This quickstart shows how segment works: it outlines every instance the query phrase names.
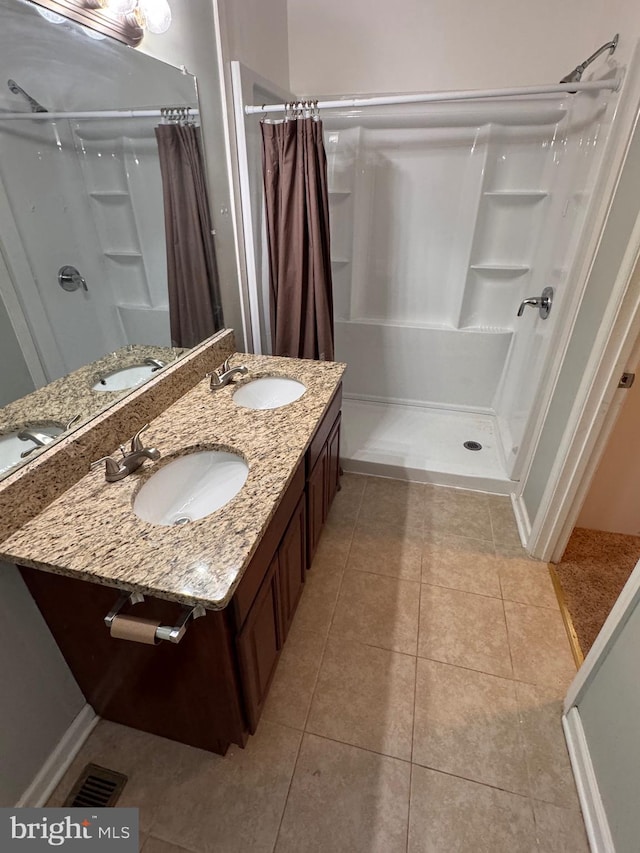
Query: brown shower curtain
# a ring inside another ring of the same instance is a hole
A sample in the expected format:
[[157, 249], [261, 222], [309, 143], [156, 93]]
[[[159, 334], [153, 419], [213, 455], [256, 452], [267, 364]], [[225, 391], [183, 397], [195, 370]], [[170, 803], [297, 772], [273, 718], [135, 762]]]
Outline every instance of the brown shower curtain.
[[223, 327], [217, 267], [201, 148], [200, 129], [192, 125], [167, 124], [155, 128], [163, 187], [171, 339], [173, 346], [192, 347]]
[[333, 307], [331, 271], [326, 157], [323, 142], [322, 122], [312, 118], [302, 118], [273, 124], [261, 122], [263, 146], [263, 164], [269, 256], [271, 321], [274, 355], [331, 360], [334, 356]]

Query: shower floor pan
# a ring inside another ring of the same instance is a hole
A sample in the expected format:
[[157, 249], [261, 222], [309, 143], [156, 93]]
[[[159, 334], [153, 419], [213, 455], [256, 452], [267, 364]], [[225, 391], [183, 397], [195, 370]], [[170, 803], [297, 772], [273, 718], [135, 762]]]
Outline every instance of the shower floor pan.
[[[343, 468], [347, 471], [484, 491], [499, 494], [510, 494], [514, 489], [514, 482], [509, 480], [502, 466], [497, 448], [498, 440], [493, 416], [441, 409], [344, 399], [342, 409], [341, 460]], [[466, 440], [482, 444], [482, 450], [469, 450], [464, 447]]]

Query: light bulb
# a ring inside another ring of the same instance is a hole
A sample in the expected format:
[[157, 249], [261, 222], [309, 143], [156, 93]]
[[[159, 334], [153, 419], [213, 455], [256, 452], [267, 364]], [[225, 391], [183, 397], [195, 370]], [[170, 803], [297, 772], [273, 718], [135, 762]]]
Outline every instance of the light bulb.
[[114, 14], [123, 15], [133, 11], [136, 6], [136, 0], [105, 0], [104, 7]]
[[90, 38], [96, 40], [103, 40], [107, 37], [101, 33], [86, 26], [80, 25], [81, 30]]
[[36, 5], [36, 11], [43, 17], [48, 21], [55, 24], [62, 23], [66, 20], [65, 17], [56, 13], [42, 8]]
[[144, 21], [143, 26], [150, 32], [156, 34], [160, 34], [164, 33], [169, 29], [172, 19], [171, 11], [167, 0], [139, 0], [137, 9]]

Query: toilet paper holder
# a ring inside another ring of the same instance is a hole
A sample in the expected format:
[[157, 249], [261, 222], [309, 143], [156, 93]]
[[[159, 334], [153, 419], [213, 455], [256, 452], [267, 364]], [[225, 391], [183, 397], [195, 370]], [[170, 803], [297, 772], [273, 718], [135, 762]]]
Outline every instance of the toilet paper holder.
[[[206, 615], [206, 609], [200, 604], [192, 606], [184, 605], [175, 625], [171, 626], [159, 625], [154, 633], [157, 640], [164, 640], [174, 643], [179, 643], [186, 631], [189, 621]], [[104, 618], [105, 625], [110, 630], [114, 619], [127, 604], [133, 605], [145, 602], [144, 595], [138, 592], [128, 592], [124, 591], [120, 596], [111, 610]]]

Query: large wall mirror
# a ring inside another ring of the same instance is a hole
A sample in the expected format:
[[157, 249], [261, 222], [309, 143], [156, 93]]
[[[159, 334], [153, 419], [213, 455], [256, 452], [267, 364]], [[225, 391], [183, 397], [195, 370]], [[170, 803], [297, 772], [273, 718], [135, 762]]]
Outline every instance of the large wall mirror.
[[[192, 301], [189, 295], [173, 293], [171, 277], [192, 254], [192, 248], [178, 245], [184, 234], [175, 234], [176, 252], [169, 264], [169, 285], [165, 232], [168, 168], [161, 158], [159, 141], [165, 128], [192, 128], [199, 123], [195, 78], [25, 0], [0, 0], [0, 477], [6, 476], [73, 421], [79, 425], [126, 393], [223, 324], [216, 287], [213, 243], [200, 251], [211, 255], [190, 276], [206, 293], [196, 293], [197, 317], [208, 299], [214, 315], [208, 325], [177, 340], [172, 333], [176, 310]], [[203, 205], [202, 200], [174, 199], [170, 206], [178, 223], [185, 219], [181, 204]], [[185, 184], [183, 163], [176, 166], [178, 189]], [[202, 239], [213, 238], [209, 220]], [[187, 238], [203, 227], [191, 223]]]

